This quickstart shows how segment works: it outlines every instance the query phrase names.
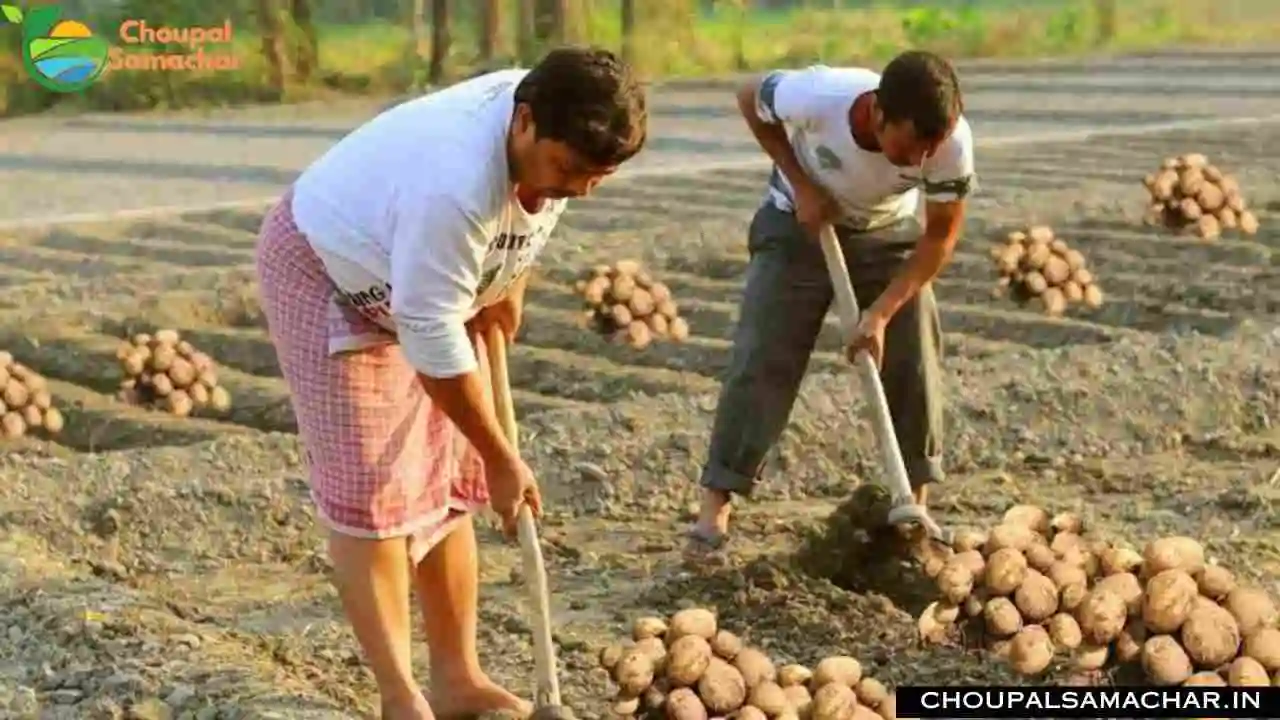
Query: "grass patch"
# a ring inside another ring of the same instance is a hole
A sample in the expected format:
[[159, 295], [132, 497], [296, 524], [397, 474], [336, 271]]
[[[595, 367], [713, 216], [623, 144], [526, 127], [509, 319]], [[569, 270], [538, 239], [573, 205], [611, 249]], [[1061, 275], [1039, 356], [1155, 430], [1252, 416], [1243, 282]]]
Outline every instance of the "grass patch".
[[[1232, 47], [1269, 42], [1280, 36], [1280, 5], [1266, 0], [1044, 0], [1020, 3], [1004, 0], [856, 3], [849, 0], [829, 0], [825, 8], [768, 12], [736, 10], [733, 3], [714, 2], [714, 11], [686, 11], [691, 0], [638, 0], [642, 15], [630, 44], [634, 63], [653, 79], [686, 78], [817, 62], [878, 65], [906, 47], [927, 48], [954, 58], [1000, 57], [1021, 58], [1148, 50], [1175, 45]], [[0, 116], [20, 115], [62, 106], [67, 109], [130, 110], [304, 100], [335, 94], [390, 96], [421, 87], [428, 70], [415, 52], [408, 25], [381, 20], [355, 24], [321, 24], [318, 29], [320, 66], [307, 83], [289, 83], [282, 91], [271, 87], [251, 17], [235, 23], [236, 33], [230, 48], [240, 60], [238, 69], [221, 71], [111, 71], [84, 94], [61, 96], [44, 92], [27, 77], [18, 53], [20, 40], [13, 26], [0, 26]], [[624, 46], [617, 0], [576, 0], [579, 10], [569, 25], [571, 39], [621, 50]], [[484, 68], [476, 49], [476, 4], [463, 4], [452, 31], [450, 74], [457, 78]], [[515, 8], [510, 8], [500, 35], [500, 58], [489, 63], [509, 64], [516, 46]], [[103, 35], [113, 35], [115, 24], [105, 20], [94, 27]], [[147, 20], [159, 24], [153, 12]]]

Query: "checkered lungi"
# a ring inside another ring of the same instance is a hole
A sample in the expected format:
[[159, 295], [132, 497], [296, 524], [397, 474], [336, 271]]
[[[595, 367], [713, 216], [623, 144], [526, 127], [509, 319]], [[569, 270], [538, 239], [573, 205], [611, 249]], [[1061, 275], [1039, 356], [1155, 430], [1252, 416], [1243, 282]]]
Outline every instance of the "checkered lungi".
[[[322, 520], [336, 532], [364, 538], [407, 537], [412, 561], [417, 562], [468, 513], [484, 507], [488, 500], [482, 461], [451, 420], [431, 402], [415, 370], [405, 358], [394, 336], [337, 299], [336, 288], [308, 241], [293, 222], [291, 191], [263, 218], [257, 250], [257, 268], [262, 305], [284, 378], [288, 384], [309, 469], [311, 494]], [[482, 372], [488, 375], [481, 338], [474, 335]], [[331, 347], [352, 348], [335, 353]]]

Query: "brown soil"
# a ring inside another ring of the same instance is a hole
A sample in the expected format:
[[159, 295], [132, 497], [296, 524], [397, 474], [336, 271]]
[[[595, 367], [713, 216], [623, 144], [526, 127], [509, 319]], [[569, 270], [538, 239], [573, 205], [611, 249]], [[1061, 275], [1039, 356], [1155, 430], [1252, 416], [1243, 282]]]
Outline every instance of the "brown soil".
[[[376, 695], [340, 616], [303, 479], [289, 402], [263, 330], [250, 279], [256, 214], [217, 212], [109, 226], [61, 227], [0, 237], [0, 346], [48, 377], [69, 423], [57, 442], [22, 441], [0, 459], [0, 713], [63, 718], [234, 718], [345, 718], [373, 711]], [[745, 225], [764, 185], [758, 173], [713, 173], [609, 187], [571, 212], [532, 292], [533, 307], [512, 361], [524, 441], [552, 509], [545, 526], [566, 698], [584, 718], [606, 713], [607, 684], [593, 661], [594, 651], [639, 614], [667, 614], [686, 603], [715, 606], [726, 625], [779, 657], [807, 662], [836, 651], [860, 657], [875, 676], [893, 683], [991, 682], [1008, 679], [999, 665], [958, 649], [920, 647], [912, 618], [925, 593], [910, 568], [882, 561], [833, 509], [878, 468], [858, 393], [836, 357], [833, 331], [824, 335], [801, 401], [758, 498], [741, 509], [732, 567], [695, 572], [680, 563], [680, 534], [687, 524], [745, 266]], [[949, 479], [934, 504], [947, 524], [988, 524], [1012, 503], [1026, 501], [1083, 512], [1102, 532], [1138, 541], [1171, 531], [1195, 536], [1223, 563], [1275, 592], [1280, 560], [1280, 364], [1280, 330], [1280, 229], [1264, 211], [1262, 234], [1207, 244], [1142, 228], [1142, 176], [1164, 156], [1192, 148], [1237, 171], [1257, 208], [1279, 200], [1280, 131], [1263, 127], [989, 151], [980, 158], [983, 183], [961, 252], [938, 286], [949, 334]], [[1053, 320], [991, 299], [987, 244], [1002, 228], [1046, 221], [1089, 256], [1110, 298], [1098, 311]], [[219, 360], [236, 405], [228, 415], [179, 420], [117, 402], [114, 348], [124, 332], [174, 326]], [[674, 289], [696, 333], [689, 343], [634, 351], [578, 330], [571, 282], [578, 269], [622, 257], [641, 257]], [[483, 531], [483, 652], [495, 676], [528, 694], [532, 669], [518, 554], [486, 525]]]

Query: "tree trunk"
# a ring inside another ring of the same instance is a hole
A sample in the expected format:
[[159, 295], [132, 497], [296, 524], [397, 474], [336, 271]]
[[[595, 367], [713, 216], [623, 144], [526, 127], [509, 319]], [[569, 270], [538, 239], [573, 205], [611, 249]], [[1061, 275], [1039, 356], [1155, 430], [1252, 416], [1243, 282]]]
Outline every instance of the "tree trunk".
[[635, 62], [635, 44], [636, 16], [635, 0], [621, 0], [620, 6], [621, 12], [621, 51], [623, 59], [630, 64]]
[[480, 7], [481, 21], [480, 43], [479, 52], [482, 63], [491, 63], [501, 51], [502, 5], [502, 0], [484, 0]]
[[536, 0], [535, 5], [535, 36], [544, 49], [553, 45], [563, 44], [566, 40], [566, 29], [568, 17], [568, 0]]
[[434, 85], [442, 84], [445, 80], [447, 72], [447, 60], [450, 48], [451, 39], [450, 32], [450, 0], [432, 0], [432, 26], [429, 80]]
[[519, 0], [518, 50], [521, 63], [526, 66], [533, 65], [537, 61], [538, 48], [535, 16], [536, 18], [536, 0]]
[[410, 82], [410, 89], [415, 91], [421, 90], [424, 83], [424, 77], [421, 70], [428, 62], [429, 45], [428, 22], [426, 0], [411, 0], [407, 19], [410, 29], [410, 37], [406, 50], [406, 59], [413, 69]]
[[311, 0], [290, 0], [290, 13], [298, 34], [296, 40], [294, 50], [294, 70], [296, 79], [304, 83], [309, 81], [318, 64], [318, 41], [315, 27], [313, 22]]
[[284, 67], [285, 63], [284, 40], [278, 8], [274, 0], [257, 0], [257, 12], [261, 44], [260, 49], [267, 67], [268, 85], [279, 97], [284, 95]]
[[1116, 22], [1117, 4], [1115, 0], [1095, 0], [1095, 11], [1097, 15], [1098, 31], [1098, 41], [1100, 45], [1105, 45], [1114, 39], [1116, 31]]

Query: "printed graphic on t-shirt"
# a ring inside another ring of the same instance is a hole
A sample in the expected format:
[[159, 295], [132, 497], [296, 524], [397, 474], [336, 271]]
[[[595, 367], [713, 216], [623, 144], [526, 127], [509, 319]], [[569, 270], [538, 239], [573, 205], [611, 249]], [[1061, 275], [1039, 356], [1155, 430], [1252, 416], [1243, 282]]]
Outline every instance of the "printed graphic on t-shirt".
[[385, 324], [390, 318], [390, 301], [392, 289], [390, 283], [381, 283], [356, 291], [349, 291], [339, 287], [337, 291], [338, 302], [356, 311], [363, 316], [380, 324]]

